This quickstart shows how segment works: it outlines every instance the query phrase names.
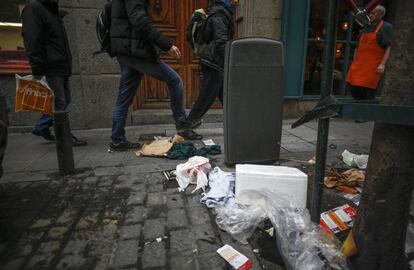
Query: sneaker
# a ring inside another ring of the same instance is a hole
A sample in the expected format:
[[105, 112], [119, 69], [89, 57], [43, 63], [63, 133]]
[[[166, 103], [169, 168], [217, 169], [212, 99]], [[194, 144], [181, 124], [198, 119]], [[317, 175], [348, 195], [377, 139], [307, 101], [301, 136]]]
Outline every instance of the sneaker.
[[203, 121], [201, 120], [203, 119], [187, 119], [186, 123], [185, 124], [186, 128], [189, 129], [193, 130], [199, 128]]
[[85, 146], [87, 145], [87, 141], [85, 140], [81, 140], [76, 137], [72, 134], [71, 133], [72, 141], [72, 146], [74, 147], [78, 147]]
[[182, 137], [186, 140], [200, 140], [204, 137], [203, 136], [197, 133], [192, 130], [184, 130], [186, 131], [178, 132], [178, 135]]
[[53, 141], [55, 140], [55, 136], [51, 134], [50, 130], [42, 131], [32, 130], [32, 132], [31, 132], [33, 135], [42, 137], [46, 140], [49, 141]]
[[139, 143], [132, 143], [128, 141], [126, 141], [124, 142], [117, 143], [113, 142], [109, 143], [109, 147], [111, 151], [116, 151], [120, 152], [124, 151], [135, 150], [141, 147], [141, 144]]

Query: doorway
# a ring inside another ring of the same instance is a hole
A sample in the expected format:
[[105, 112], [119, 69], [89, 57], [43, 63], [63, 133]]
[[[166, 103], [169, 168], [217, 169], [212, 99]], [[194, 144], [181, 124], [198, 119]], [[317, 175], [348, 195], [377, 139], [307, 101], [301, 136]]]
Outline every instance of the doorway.
[[[211, 8], [215, 1], [213, 0], [150, 0], [150, 11], [156, 27], [163, 33], [174, 41], [174, 44], [182, 51], [182, 58], [179, 60], [174, 59], [166, 53], [161, 52], [161, 59], [173, 68], [181, 77], [184, 83], [184, 100], [186, 108], [190, 108], [198, 96], [200, 76], [198, 58], [194, 55], [190, 46], [186, 41], [186, 28], [192, 14], [195, 9], [202, 8], [207, 11]], [[164, 83], [146, 76], [142, 80], [133, 105], [134, 110], [143, 109], [166, 109], [170, 108], [170, 102], [167, 85]]]

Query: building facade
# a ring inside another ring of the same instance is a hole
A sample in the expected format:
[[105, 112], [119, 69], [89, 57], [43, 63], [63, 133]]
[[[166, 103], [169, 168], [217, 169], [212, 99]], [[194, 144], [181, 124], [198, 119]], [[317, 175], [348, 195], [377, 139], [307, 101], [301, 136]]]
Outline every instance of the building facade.
[[[323, 50], [325, 0], [239, 0], [239, 4], [234, 15], [238, 37], [266, 37], [282, 41], [285, 45], [285, 117], [297, 117], [306, 110], [313, 106], [318, 99]], [[95, 31], [95, 20], [107, 0], [59, 0], [60, 7], [70, 12], [64, 19], [70, 42], [73, 58], [73, 75], [71, 79], [72, 84], [73, 102], [71, 109], [71, 124], [73, 128], [93, 128], [110, 127], [112, 110], [118, 92], [119, 68], [116, 60], [104, 54], [93, 56], [93, 52], [99, 49]], [[185, 40], [186, 27], [192, 12], [197, 8], [209, 9], [215, 0], [150, 0], [152, 16], [159, 28], [182, 50], [183, 56], [181, 60], [175, 60], [166, 54], [162, 55], [163, 59], [179, 73], [185, 84], [185, 107], [190, 108], [198, 94], [200, 76], [198, 62]], [[25, 59], [18, 25], [20, 21], [18, 14], [28, 0], [2, 0], [0, 6], [0, 71], [0, 91], [7, 94], [13, 107], [15, 84], [14, 73], [29, 74], [30, 70]], [[341, 98], [349, 98], [344, 81], [347, 70], [351, 62], [358, 32], [358, 28], [347, 10], [340, 4], [334, 78], [334, 94]], [[142, 82], [131, 111], [130, 124], [134, 124], [132, 115], [134, 110], [169, 109], [169, 99], [166, 85], [146, 77]], [[38, 116], [31, 113], [10, 113], [11, 126], [31, 126]], [[383, 2], [389, 8], [388, 1]], [[358, 3], [364, 5], [362, 0]]]

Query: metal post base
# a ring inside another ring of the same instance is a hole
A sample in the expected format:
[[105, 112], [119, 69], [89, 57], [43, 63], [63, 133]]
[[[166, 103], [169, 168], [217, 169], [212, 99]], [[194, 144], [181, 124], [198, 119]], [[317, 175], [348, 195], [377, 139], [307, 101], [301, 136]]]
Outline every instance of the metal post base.
[[56, 111], [54, 114], [54, 126], [56, 141], [57, 158], [59, 167], [59, 171], [61, 175], [65, 175], [73, 173], [75, 171], [73, 151], [72, 146], [72, 142], [71, 133], [68, 116], [68, 111]]

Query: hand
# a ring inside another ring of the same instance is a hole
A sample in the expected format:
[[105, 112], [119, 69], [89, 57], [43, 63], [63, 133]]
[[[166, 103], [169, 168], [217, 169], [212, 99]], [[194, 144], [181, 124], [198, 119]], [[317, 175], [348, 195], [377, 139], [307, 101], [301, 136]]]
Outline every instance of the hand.
[[168, 52], [168, 54], [177, 59], [180, 59], [181, 57], [181, 53], [179, 49], [177, 49], [179, 48], [173, 45]]
[[377, 73], [382, 74], [380, 75], [384, 74], [385, 70], [385, 64], [383, 64], [381, 63], [377, 68]]

